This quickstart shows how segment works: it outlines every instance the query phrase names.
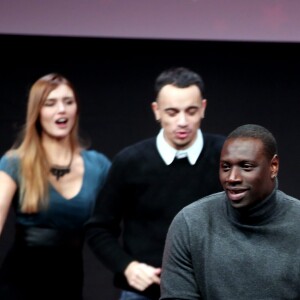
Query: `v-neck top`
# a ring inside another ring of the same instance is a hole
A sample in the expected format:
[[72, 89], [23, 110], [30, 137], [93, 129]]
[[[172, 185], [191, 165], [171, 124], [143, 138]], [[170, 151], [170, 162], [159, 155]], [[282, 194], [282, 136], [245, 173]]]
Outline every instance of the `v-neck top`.
[[[35, 213], [30, 214], [21, 212], [19, 206], [19, 193], [16, 193], [13, 203], [16, 213], [16, 223], [25, 226], [32, 226], [45, 227], [47, 228], [72, 230], [81, 228], [90, 216], [94, 207], [95, 201], [102, 186], [106, 178], [111, 162], [105, 155], [94, 150], [83, 150], [81, 153], [84, 164], [84, 172], [82, 184], [80, 190], [75, 196], [70, 199], [63, 197], [49, 182], [49, 199], [47, 208]], [[20, 184], [20, 160], [15, 156], [4, 155], [1, 159], [0, 164], [0, 170], [8, 174], [16, 183], [19, 188]]]

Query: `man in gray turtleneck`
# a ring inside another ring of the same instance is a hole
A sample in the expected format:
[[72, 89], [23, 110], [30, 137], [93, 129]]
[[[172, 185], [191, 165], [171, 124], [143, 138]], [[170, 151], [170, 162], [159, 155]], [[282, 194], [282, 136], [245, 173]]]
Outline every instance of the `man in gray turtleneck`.
[[267, 300], [300, 299], [300, 201], [288, 195], [277, 189], [277, 176], [279, 168], [279, 159], [277, 153], [277, 145], [274, 136], [264, 127], [252, 124], [247, 124], [237, 128], [228, 136], [223, 146], [221, 154], [219, 176], [225, 191], [208, 196], [185, 207], [177, 215], [170, 226], [166, 242], [163, 259], [161, 283], [161, 299], [178, 299], [193, 300], [197, 299], [220, 300]]

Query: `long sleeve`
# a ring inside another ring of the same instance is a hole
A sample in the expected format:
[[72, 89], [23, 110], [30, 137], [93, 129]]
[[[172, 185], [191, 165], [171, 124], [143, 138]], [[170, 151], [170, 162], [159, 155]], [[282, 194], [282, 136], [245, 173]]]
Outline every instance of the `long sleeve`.
[[194, 300], [200, 300], [201, 296], [198, 287], [193, 269], [194, 267], [190, 251], [191, 247], [190, 232], [181, 211], [174, 219], [170, 226], [167, 236], [163, 259], [161, 285], [161, 300], [165, 299]]

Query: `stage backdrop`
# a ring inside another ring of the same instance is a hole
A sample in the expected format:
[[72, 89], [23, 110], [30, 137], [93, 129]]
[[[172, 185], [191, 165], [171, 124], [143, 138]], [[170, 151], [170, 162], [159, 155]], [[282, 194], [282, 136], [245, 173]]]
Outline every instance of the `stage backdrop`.
[[28, 1], [18, 0], [1, 0], [0, 7], [0, 33], [9, 34], [21, 34], [61, 36], [71, 36], [129, 38], [180, 39], [235, 41], [269, 41], [300, 42], [300, 2], [296, 0], [253, 0], [249, 1], [231, 0], [138, 0], [91, 0], [87, 1], [77, 0], [56, 0], [48, 1], [32, 0]]

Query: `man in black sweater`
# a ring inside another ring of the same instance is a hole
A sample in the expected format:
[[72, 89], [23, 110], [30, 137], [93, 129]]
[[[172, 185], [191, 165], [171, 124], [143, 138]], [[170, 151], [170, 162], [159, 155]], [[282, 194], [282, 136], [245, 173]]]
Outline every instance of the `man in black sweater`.
[[180, 67], [166, 70], [158, 76], [155, 83], [156, 101], [151, 104], [156, 120], [160, 123], [162, 128], [157, 136], [140, 142], [124, 149], [114, 158], [107, 181], [97, 202], [93, 216], [87, 224], [87, 241], [96, 255], [109, 269], [115, 273], [115, 285], [122, 290], [120, 299], [157, 300], [160, 296], [160, 278], [163, 250], [168, 228], [174, 216], [185, 206], [202, 197], [222, 190], [218, 175], [220, 153], [225, 137], [220, 135], [206, 134], [200, 130], [201, 121], [204, 117], [207, 101], [204, 97], [204, 86], [202, 78], [196, 73], [188, 69]]

